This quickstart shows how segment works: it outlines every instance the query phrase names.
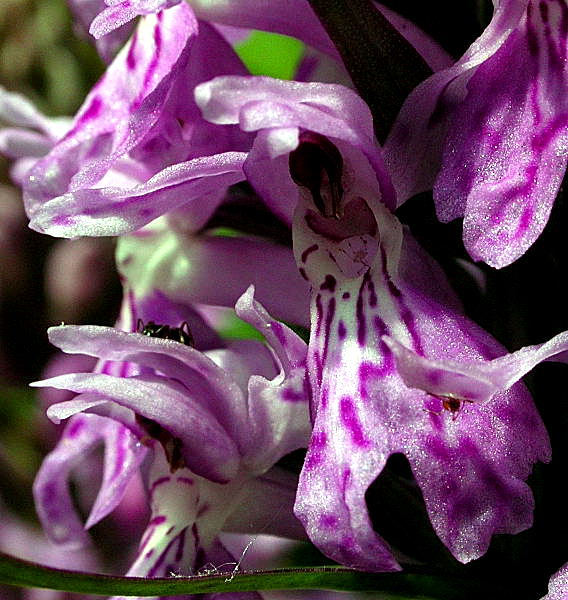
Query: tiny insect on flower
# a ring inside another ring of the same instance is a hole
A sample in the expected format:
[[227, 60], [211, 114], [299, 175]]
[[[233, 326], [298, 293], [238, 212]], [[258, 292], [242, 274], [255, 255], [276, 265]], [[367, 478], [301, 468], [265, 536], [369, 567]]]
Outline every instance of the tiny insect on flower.
[[137, 332], [143, 335], [176, 341], [185, 345], [193, 347], [195, 343], [188, 324], [187, 321], [183, 321], [179, 327], [174, 327], [164, 324], [157, 324], [153, 321], [148, 321], [145, 325], [141, 318], [137, 320]]

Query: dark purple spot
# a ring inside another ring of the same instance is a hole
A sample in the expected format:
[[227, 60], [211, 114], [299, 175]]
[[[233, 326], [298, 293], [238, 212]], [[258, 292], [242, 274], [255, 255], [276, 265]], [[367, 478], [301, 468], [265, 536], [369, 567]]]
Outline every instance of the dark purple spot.
[[320, 285], [320, 290], [328, 290], [333, 293], [335, 291], [336, 283], [337, 283], [335, 277], [329, 274], [326, 274], [324, 282]]
[[320, 384], [322, 380], [323, 370], [323, 364], [321, 356], [319, 352], [320, 351], [315, 351], [313, 356], [315, 364], [317, 381], [319, 385]]
[[534, 216], [534, 211], [532, 207], [528, 205], [524, 210], [521, 216], [520, 222], [518, 227], [515, 233], [515, 238], [517, 239], [523, 236], [529, 227]]
[[102, 99], [98, 96], [94, 96], [92, 100], [85, 112], [81, 115], [80, 120], [81, 123], [84, 123], [98, 117], [101, 112], [103, 105]]
[[362, 400], [367, 401], [371, 399], [371, 395], [376, 387], [377, 380], [392, 372], [392, 353], [389, 361], [385, 360], [381, 366], [368, 361], [362, 362], [359, 367], [359, 393]]
[[153, 216], [154, 215], [154, 211], [152, 209], [148, 208], [143, 208], [138, 211], [139, 216], [145, 219]]
[[364, 346], [366, 342], [366, 321], [364, 312], [363, 293], [367, 275], [366, 273], [359, 291], [356, 303], [357, 336], [357, 340], [360, 346]]
[[347, 331], [344, 323], [341, 319], [338, 324], [338, 336], [340, 340], [344, 340], [346, 336]]
[[76, 223], [76, 219], [72, 216], [68, 215], [57, 215], [52, 219], [52, 223], [53, 225], [64, 226], [64, 227], [68, 226], [72, 226]]
[[342, 423], [348, 430], [350, 434], [351, 440], [356, 446], [363, 448], [367, 448], [371, 446], [370, 440], [366, 439], [360, 422], [356, 413], [352, 398], [348, 396], [343, 396], [340, 401], [340, 414]]
[[283, 347], [287, 347], [287, 340], [284, 329], [281, 323], [272, 320], [271, 324], [271, 328], [275, 335], [278, 341]]
[[328, 514], [321, 514], [319, 521], [321, 527], [329, 529], [334, 529], [337, 525], [339, 520], [336, 515]]
[[375, 290], [375, 286], [372, 280], [370, 278], [368, 282], [369, 292], [369, 306], [373, 308], [377, 306], [377, 295]]
[[321, 294], [317, 294], [315, 299], [316, 309], [316, 323], [315, 336], [319, 336], [321, 332], [321, 327], [323, 315], [323, 308], [321, 298]]
[[285, 388], [282, 393], [282, 399], [286, 401], [293, 402], [297, 402], [306, 401], [306, 396], [304, 391], [297, 391], [291, 388]]
[[438, 385], [442, 381], [443, 375], [444, 372], [440, 369], [430, 369], [427, 373], [427, 378], [430, 384], [434, 386]]
[[304, 467], [309, 470], [314, 469], [321, 465], [325, 460], [324, 454], [327, 444], [327, 437], [325, 432], [318, 432], [313, 434], [306, 457]]
[[154, 552], [154, 550], [153, 548], [146, 552], [145, 557], [147, 559], [151, 558]]
[[79, 435], [85, 424], [82, 420], [75, 419], [70, 425], [67, 429], [65, 433], [66, 437], [73, 438], [77, 437]]
[[320, 398], [318, 408], [318, 410], [326, 410], [326, 409], [328, 405], [329, 393], [329, 389], [326, 385], [321, 388]]
[[350, 297], [350, 293], [348, 292], [344, 292], [342, 296], [343, 301], [344, 300], [348, 300]]
[[322, 358], [322, 362], [325, 364], [327, 357], [329, 346], [331, 327], [334, 318], [336, 305], [336, 301], [334, 297], [331, 297], [328, 303], [326, 319], [325, 320], [324, 345]]
[[200, 518], [210, 510], [210, 505], [207, 503], [205, 503], [202, 507], [201, 506], [197, 512], [197, 518]]
[[156, 480], [152, 485], [150, 490], [150, 494], [151, 493], [159, 486], [170, 481], [171, 477], [166, 476]]
[[313, 252], [318, 250], [319, 246], [316, 244], [314, 244], [302, 252], [301, 257], [301, 262], [306, 263], [308, 256]]
[[125, 449], [128, 444], [129, 440], [129, 434], [127, 430], [123, 428], [120, 434], [120, 438], [115, 445], [116, 450], [115, 463], [113, 473], [111, 479], [117, 478], [123, 470], [125, 461]]
[[131, 40], [131, 44], [128, 51], [127, 58], [127, 68], [130, 70], [134, 70], [136, 66], [135, 48], [137, 41], [137, 32], [136, 30]]
[[310, 449], [320, 451], [327, 447], [327, 434], [323, 431], [315, 432], [312, 437], [310, 443]]
[[435, 460], [440, 461], [446, 463], [450, 463], [451, 454], [447, 446], [443, 442], [439, 437], [430, 436], [424, 441], [424, 446], [427, 452], [432, 455]]
[[177, 551], [175, 555], [175, 561], [179, 563], [183, 557], [184, 553], [185, 539], [187, 528], [186, 526], [181, 532], [179, 535], [178, 542], [178, 547]]

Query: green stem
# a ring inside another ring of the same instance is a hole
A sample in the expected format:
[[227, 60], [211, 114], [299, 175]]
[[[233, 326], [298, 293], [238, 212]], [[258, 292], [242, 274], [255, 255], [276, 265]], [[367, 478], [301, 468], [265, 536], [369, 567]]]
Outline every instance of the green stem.
[[85, 573], [51, 568], [25, 561], [0, 553], [0, 583], [23, 587], [36, 587], [84, 594], [132, 596], [167, 596], [210, 593], [272, 590], [303, 590], [314, 589], [327, 590], [380, 592], [383, 599], [424, 598], [451, 600], [487, 599], [500, 597], [497, 591], [493, 594], [476, 583], [462, 579], [420, 574], [394, 573], [373, 574], [356, 571], [342, 567], [324, 567], [289, 569], [257, 572], [233, 572], [181, 577], [160, 578], [122, 577]]

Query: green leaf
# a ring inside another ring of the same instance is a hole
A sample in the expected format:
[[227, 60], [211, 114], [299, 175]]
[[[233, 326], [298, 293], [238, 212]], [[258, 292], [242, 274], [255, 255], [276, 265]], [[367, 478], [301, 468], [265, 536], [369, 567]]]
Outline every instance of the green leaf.
[[311, 6], [337, 48], [352, 79], [359, 93], [369, 106], [374, 118], [375, 133], [380, 141], [384, 141], [393, 122], [402, 104], [412, 89], [431, 74], [431, 70], [417, 51], [388, 21], [374, 6], [370, 0], [309, 0]]
[[341, 567], [326, 567], [291, 569], [257, 572], [239, 572], [233, 571], [189, 577], [158, 578], [120, 577], [84, 573], [45, 567], [0, 553], [0, 583], [24, 587], [36, 587], [84, 594], [134, 596], [171, 596], [189, 594], [273, 590], [301, 590], [316, 589], [346, 591], [380, 592], [382, 599], [427, 598], [445, 600], [465, 600], [498, 598], [503, 590], [483, 589], [480, 584], [455, 578], [449, 578], [419, 574], [394, 573], [378, 574], [364, 573]]

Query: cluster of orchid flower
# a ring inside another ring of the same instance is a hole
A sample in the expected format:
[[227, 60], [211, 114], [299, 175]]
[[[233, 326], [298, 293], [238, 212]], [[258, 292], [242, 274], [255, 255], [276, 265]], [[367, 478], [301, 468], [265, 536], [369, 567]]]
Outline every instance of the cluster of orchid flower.
[[[0, 149], [13, 160], [12, 177], [21, 187], [31, 229], [59, 238], [117, 236], [116, 265], [124, 287], [122, 309], [115, 327], [62, 325], [49, 329], [50, 342], [65, 353], [96, 358], [93, 371], [64, 373], [32, 384], [73, 393], [47, 410], [51, 421], [67, 421], [56, 448], [44, 459], [34, 486], [36, 507], [47, 536], [65, 550], [89, 543], [86, 530], [116, 510], [132, 482], [142, 477], [151, 514], [129, 574], [149, 577], [196, 574], [205, 566], [239, 562], [221, 542], [220, 532], [271, 533], [289, 539], [309, 539], [327, 558], [354, 569], [376, 572], [401, 570], [408, 558], [374, 530], [368, 491], [393, 455], [405, 455], [434, 531], [454, 558], [465, 564], [484, 555], [494, 534], [515, 534], [532, 526], [534, 499], [526, 481], [535, 463], [552, 458], [547, 431], [521, 378], [542, 361], [568, 361], [568, 332], [511, 354], [466, 316], [445, 274], [393, 212], [408, 198], [432, 188], [440, 221], [463, 217], [463, 241], [471, 258], [499, 269], [514, 262], [530, 248], [545, 226], [565, 170], [568, 151], [568, 7], [564, 0], [494, 0], [494, 16], [483, 34], [456, 63], [396, 14], [377, 6], [397, 30], [403, 31], [434, 72], [408, 96], [382, 148], [376, 141], [372, 114], [351, 83], [343, 61], [307, 0], [121, 0], [69, 1], [77, 20], [87, 24], [108, 67], [72, 120], [45, 118], [22, 95], [0, 91]], [[292, 81], [249, 75], [231, 43], [250, 28], [298, 37], [310, 50]], [[105, 473], [86, 523], [77, 514], [69, 482], [78, 463], [93, 447], [103, 444]], [[264, 338], [228, 340], [218, 333], [221, 320], [239, 318]], [[552, 578], [549, 600], [568, 594], [568, 567]], [[305, 449], [300, 475], [284, 468], [282, 458]]]

